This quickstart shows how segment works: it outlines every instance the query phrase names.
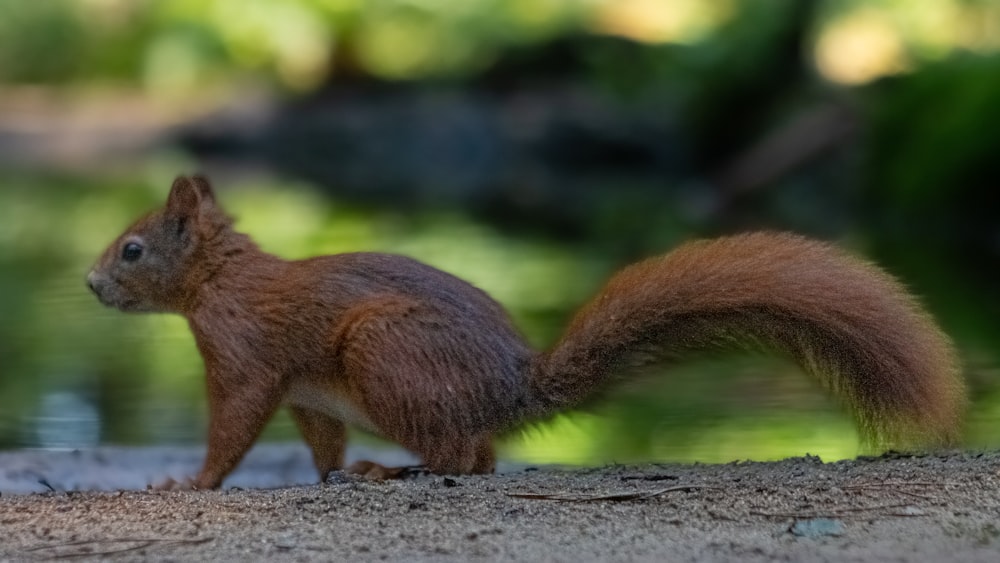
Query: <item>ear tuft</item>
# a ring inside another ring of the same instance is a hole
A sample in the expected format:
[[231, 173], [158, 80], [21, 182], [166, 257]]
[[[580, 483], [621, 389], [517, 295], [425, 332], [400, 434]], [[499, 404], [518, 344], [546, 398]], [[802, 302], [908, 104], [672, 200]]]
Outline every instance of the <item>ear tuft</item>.
[[212, 186], [206, 175], [200, 174], [196, 174], [190, 177], [191, 182], [195, 187], [201, 196], [202, 200], [213, 203], [216, 201]]
[[192, 180], [184, 176], [178, 176], [174, 181], [167, 199], [166, 209], [171, 215], [182, 218], [189, 218], [197, 216], [201, 200], [201, 193]]

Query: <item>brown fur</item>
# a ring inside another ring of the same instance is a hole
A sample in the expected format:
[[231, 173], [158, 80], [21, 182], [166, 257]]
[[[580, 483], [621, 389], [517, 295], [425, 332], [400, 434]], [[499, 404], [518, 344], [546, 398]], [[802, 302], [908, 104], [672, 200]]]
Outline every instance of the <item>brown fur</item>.
[[[137, 221], [109, 247], [87, 279], [102, 303], [125, 310], [176, 312], [187, 318], [205, 363], [210, 412], [208, 449], [204, 466], [189, 486], [216, 488], [245, 454], [276, 409], [287, 404], [313, 454], [321, 478], [342, 466], [346, 424], [360, 426], [397, 442], [419, 455], [437, 473], [485, 473], [494, 470], [493, 437], [528, 421], [542, 418], [599, 394], [615, 377], [652, 361], [678, 361], [698, 350], [733, 345], [762, 345], [787, 352], [849, 404], [866, 434], [877, 444], [942, 445], [955, 442], [965, 397], [951, 345], [916, 302], [884, 272], [825, 244], [785, 234], [754, 234], [693, 243], [621, 271], [577, 316], [558, 345], [542, 355], [529, 349], [501, 307], [483, 292], [455, 277], [405, 257], [371, 253], [342, 254], [289, 262], [263, 252], [245, 235], [235, 232], [204, 177], [176, 179], [165, 207]], [[378, 478], [398, 472], [364, 461], [351, 469]], [[142, 245], [142, 257], [126, 261], [122, 251], [129, 242]]]

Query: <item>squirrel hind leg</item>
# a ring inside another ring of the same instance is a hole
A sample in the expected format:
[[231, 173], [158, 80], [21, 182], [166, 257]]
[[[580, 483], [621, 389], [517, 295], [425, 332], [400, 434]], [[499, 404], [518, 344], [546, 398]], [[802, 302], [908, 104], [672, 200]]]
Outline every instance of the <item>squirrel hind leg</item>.
[[[521, 349], [498, 337], [494, 340], [472, 338], [476, 329], [450, 311], [428, 305], [404, 296], [391, 295], [367, 300], [347, 312], [334, 333], [337, 350], [337, 372], [350, 399], [364, 413], [371, 430], [418, 455], [430, 471], [437, 474], [479, 474], [492, 472], [495, 464], [492, 436], [508, 425], [519, 402], [516, 387], [502, 368], [518, 362]], [[510, 356], [498, 361], [498, 348]], [[478, 352], [487, 349], [491, 354]]]
[[424, 449], [430, 450], [421, 454], [422, 459], [432, 473], [441, 475], [486, 474], [492, 473], [495, 469], [495, 454], [491, 435], [483, 434], [475, 437], [457, 435], [429, 445]]

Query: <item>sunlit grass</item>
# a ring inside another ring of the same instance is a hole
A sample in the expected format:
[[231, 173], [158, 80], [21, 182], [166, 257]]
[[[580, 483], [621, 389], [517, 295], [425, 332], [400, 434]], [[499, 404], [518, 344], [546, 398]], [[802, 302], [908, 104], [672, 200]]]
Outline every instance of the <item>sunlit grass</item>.
[[502, 451], [505, 457], [516, 460], [531, 463], [550, 463], [576, 465], [591, 463], [603, 457], [598, 449], [599, 437], [605, 436], [603, 416], [584, 413], [559, 415], [542, 424], [533, 425], [506, 439]]
[[777, 460], [793, 455], [814, 455], [827, 462], [856, 457], [861, 452], [857, 433], [846, 417], [831, 417], [819, 412], [805, 414], [746, 417], [723, 426], [699, 431], [695, 436], [695, 440], [679, 456], [669, 444], [659, 445], [653, 452], [653, 457], [675, 457], [679, 461], [725, 462], [744, 459], [762, 460]]
[[551, 462], [574, 465], [660, 461], [685, 462], [725, 462], [743, 459], [766, 460], [810, 454], [828, 461], [857, 456], [861, 444], [849, 413], [794, 364], [781, 358], [735, 353], [654, 370], [646, 377], [623, 384], [585, 412], [573, 412], [558, 416], [544, 424], [530, 427], [506, 441], [503, 452], [511, 458], [532, 463]]
[[528, 463], [550, 463], [570, 465], [588, 465], [614, 463], [634, 463], [656, 461], [722, 463], [746, 459], [765, 461], [807, 454], [819, 457], [827, 462], [856, 457], [860, 452], [857, 433], [846, 418], [816, 413], [793, 414], [778, 412], [767, 416], [755, 411], [752, 415], [737, 416], [722, 424], [707, 424], [686, 428], [691, 435], [680, 444], [672, 443], [669, 438], [654, 441], [649, 450], [621, 447], [621, 427], [608, 415], [577, 413], [558, 416], [545, 424], [529, 428], [519, 435], [508, 439], [501, 450], [506, 458]]

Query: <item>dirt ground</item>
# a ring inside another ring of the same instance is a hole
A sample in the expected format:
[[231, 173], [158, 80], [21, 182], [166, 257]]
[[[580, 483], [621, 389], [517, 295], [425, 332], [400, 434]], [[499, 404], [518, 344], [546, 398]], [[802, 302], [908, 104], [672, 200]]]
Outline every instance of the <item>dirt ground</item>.
[[[0, 452], [0, 561], [67, 559], [130, 561], [156, 560], [273, 561], [465, 561], [469, 560], [584, 561], [999, 561], [1000, 555], [1000, 455], [965, 453], [911, 457], [894, 455], [825, 464], [816, 458], [709, 465], [658, 464], [580, 469], [539, 468], [505, 465], [497, 475], [469, 477], [416, 476], [402, 481], [370, 482], [335, 474], [326, 484], [302, 484], [313, 480], [307, 452], [301, 446], [267, 445], [257, 448], [220, 492], [146, 492], [143, 484], [168, 474], [179, 475], [195, 468], [201, 450], [189, 448], [104, 449], [86, 452]], [[374, 452], [375, 459], [395, 463], [399, 454]], [[353, 458], [371, 453], [353, 451]]]

